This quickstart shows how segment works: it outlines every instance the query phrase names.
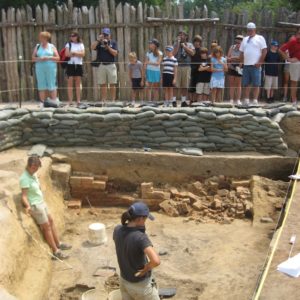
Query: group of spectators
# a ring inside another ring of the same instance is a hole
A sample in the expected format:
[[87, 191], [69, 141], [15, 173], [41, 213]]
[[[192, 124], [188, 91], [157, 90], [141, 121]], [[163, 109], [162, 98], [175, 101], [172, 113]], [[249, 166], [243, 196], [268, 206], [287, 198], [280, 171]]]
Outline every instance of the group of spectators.
[[[196, 35], [190, 43], [187, 33], [183, 31], [179, 32], [174, 45], [167, 45], [161, 52], [159, 40], [153, 38], [149, 43], [149, 48], [143, 60], [139, 60], [135, 52], [130, 53], [128, 59], [129, 78], [131, 83], [131, 98], [133, 107], [137, 98], [141, 100], [159, 101], [159, 91], [162, 87], [164, 91], [164, 106], [177, 106], [177, 96], [181, 101], [181, 106], [185, 107], [196, 101], [207, 101], [218, 102], [223, 101], [225, 85], [225, 77], [228, 76], [228, 83], [230, 102], [237, 105], [249, 105], [251, 96], [253, 106], [257, 105], [261, 86], [264, 82], [268, 103], [274, 102], [274, 91], [278, 89], [278, 78], [281, 65], [284, 65], [284, 94], [282, 100], [287, 101], [289, 81], [290, 80], [292, 104], [297, 105], [297, 83], [300, 79], [300, 29], [284, 44], [280, 46], [278, 42], [273, 40], [268, 47], [264, 37], [256, 33], [256, 25], [250, 21], [247, 25], [247, 36], [237, 35], [234, 43], [225, 56], [222, 47], [215, 41], [211, 42], [210, 49], [202, 47], [202, 36]], [[103, 28], [96, 41], [92, 43], [91, 49], [97, 52], [97, 58], [91, 65], [97, 69], [97, 79], [101, 89], [101, 101], [116, 100], [116, 87], [118, 79], [116, 61], [118, 54], [118, 45], [112, 38], [110, 28]], [[53, 100], [57, 99], [56, 84], [57, 63], [61, 60], [59, 54], [54, 45], [50, 43], [51, 35], [47, 32], [40, 32], [39, 41], [33, 52], [33, 60], [36, 64], [36, 74], [40, 99], [42, 106], [47, 96]], [[83, 75], [83, 58], [85, 54], [85, 49], [78, 32], [72, 32], [69, 42], [65, 46], [65, 52], [68, 59], [66, 73], [68, 80], [68, 104], [72, 105], [73, 95], [73, 84], [75, 83], [77, 105], [80, 104], [81, 90], [81, 79]]]

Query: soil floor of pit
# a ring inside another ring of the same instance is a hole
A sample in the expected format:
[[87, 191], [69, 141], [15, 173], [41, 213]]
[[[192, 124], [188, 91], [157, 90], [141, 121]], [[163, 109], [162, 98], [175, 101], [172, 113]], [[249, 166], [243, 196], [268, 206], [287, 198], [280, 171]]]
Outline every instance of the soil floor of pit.
[[[226, 225], [212, 224], [197, 224], [193, 222], [184, 222], [184, 217], [173, 218], [154, 212], [156, 218], [155, 222], [147, 221], [147, 232], [157, 251], [167, 252], [167, 254], [161, 257], [161, 264], [154, 272], [159, 287], [177, 287], [177, 295], [172, 299], [176, 300], [221, 299], [239, 300], [250, 299], [254, 291], [257, 279], [263, 265], [270, 240], [270, 234], [275, 224], [262, 224], [254, 227], [250, 220], [236, 220], [231, 224]], [[112, 235], [114, 226], [119, 224], [119, 218], [123, 210], [118, 208], [94, 209], [97, 215], [91, 214], [90, 209], [84, 208], [79, 212], [71, 209], [66, 212], [66, 230], [63, 239], [73, 245], [68, 262], [74, 269], [66, 269], [65, 265], [59, 262], [54, 262], [54, 271], [48, 298], [52, 300], [67, 300], [75, 298], [61, 297], [65, 290], [77, 284], [86, 285], [104, 290], [104, 284], [107, 277], [93, 277], [94, 272], [99, 268], [108, 266], [117, 268], [119, 274]], [[108, 244], [92, 248], [88, 242], [88, 225], [94, 222], [101, 222], [107, 225]]]

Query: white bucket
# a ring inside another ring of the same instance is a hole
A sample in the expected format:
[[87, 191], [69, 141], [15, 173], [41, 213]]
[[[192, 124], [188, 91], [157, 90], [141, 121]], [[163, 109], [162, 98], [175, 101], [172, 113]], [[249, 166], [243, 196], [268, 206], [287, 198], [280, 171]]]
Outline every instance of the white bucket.
[[89, 242], [93, 245], [99, 245], [103, 244], [107, 242], [106, 228], [104, 224], [100, 223], [93, 223], [89, 225], [89, 233], [88, 231]]
[[102, 300], [107, 299], [107, 292], [100, 290], [95, 289], [91, 289], [83, 293], [81, 297], [81, 300]]
[[108, 300], [122, 300], [122, 296], [120, 290], [116, 290], [112, 291], [109, 295]]

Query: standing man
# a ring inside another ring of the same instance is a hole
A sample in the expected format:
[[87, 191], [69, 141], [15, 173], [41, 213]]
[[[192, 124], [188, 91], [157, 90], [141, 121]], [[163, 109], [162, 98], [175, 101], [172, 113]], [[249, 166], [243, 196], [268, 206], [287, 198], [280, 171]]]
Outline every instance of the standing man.
[[[290, 70], [291, 90], [291, 96], [293, 105], [297, 106], [297, 85], [299, 80], [300, 82], [300, 29], [298, 29], [297, 33], [286, 43], [280, 48], [279, 52], [289, 63], [290, 61]], [[288, 50], [289, 55], [288, 57], [287, 52]]]
[[116, 97], [117, 72], [117, 68], [115, 63], [115, 59], [118, 53], [117, 43], [111, 39], [111, 32], [109, 28], [103, 28], [96, 41], [92, 43], [91, 48], [97, 52], [97, 62], [100, 63], [98, 70], [98, 82], [101, 88], [101, 98], [104, 103], [107, 99], [107, 91], [109, 85], [110, 91], [110, 96], [112, 101], [115, 101]]
[[160, 259], [146, 233], [145, 223], [147, 219], [154, 220], [154, 217], [150, 214], [148, 206], [142, 202], [137, 202], [129, 207], [129, 209], [122, 214], [121, 221], [122, 225], [118, 225], [114, 230], [113, 237], [115, 244], [118, 262], [120, 269], [120, 289], [123, 300], [160, 300], [156, 285], [152, 277], [152, 270], [160, 264]]
[[41, 166], [41, 162], [38, 156], [32, 156], [28, 158], [26, 169], [23, 173], [20, 178], [20, 186], [22, 190], [22, 201], [25, 208], [26, 213], [32, 216], [35, 221], [40, 227], [42, 231], [44, 237], [46, 241], [51, 248], [53, 252], [53, 257], [60, 259], [60, 260], [68, 258], [68, 256], [62, 253], [60, 250], [68, 250], [72, 248], [70, 245], [60, 242], [57, 233], [53, 220], [50, 214], [49, 214], [47, 205], [44, 199], [36, 173]]
[[[190, 68], [191, 58], [194, 54], [195, 49], [192, 43], [188, 42], [188, 38], [187, 33], [182, 31], [178, 33], [177, 41], [174, 45], [174, 55], [178, 62], [177, 86], [181, 96], [181, 106], [184, 107], [188, 106], [187, 102], [187, 98], [188, 90], [190, 82], [190, 74], [191, 70]], [[176, 101], [176, 97], [174, 97], [172, 101]]]
[[244, 89], [244, 99], [245, 105], [249, 105], [250, 101], [250, 91], [252, 86], [253, 92], [253, 104], [258, 105], [259, 88], [261, 85], [261, 67], [264, 62], [267, 51], [267, 47], [266, 42], [263, 36], [256, 34], [256, 25], [251, 22], [247, 24], [247, 36], [243, 40], [239, 49], [241, 53], [240, 59], [242, 64], [244, 65], [243, 70], [242, 85]]

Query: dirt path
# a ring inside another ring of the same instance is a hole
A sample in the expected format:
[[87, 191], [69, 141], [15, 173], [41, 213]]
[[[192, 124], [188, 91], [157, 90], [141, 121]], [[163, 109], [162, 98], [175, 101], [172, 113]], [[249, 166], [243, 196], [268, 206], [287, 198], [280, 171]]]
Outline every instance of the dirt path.
[[[162, 264], [155, 272], [156, 279], [160, 287], [176, 286], [178, 290], [177, 295], [172, 299], [183, 300], [212, 299], [223, 299], [238, 300], [249, 299], [253, 292], [260, 269], [264, 261], [269, 242], [268, 234], [273, 226], [269, 224], [253, 227], [250, 221], [236, 220], [231, 225], [184, 223], [182, 218], [172, 218], [156, 213], [156, 222], [148, 222], [147, 231], [157, 251], [167, 251], [167, 255], [161, 256]], [[98, 267], [110, 265], [109, 266], [117, 267], [116, 259], [112, 237], [113, 226], [119, 223], [120, 209], [97, 209], [98, 217], [91, 215], [87, 209], [82, 209], [79, 216], [73, 211], [68, 211], [66, 218], [66, 227], [65, 240], [73, 244], [73, 248], [70, 253], [71, 257], [68, 262], [73, 266], [73, 270], [64, 270], [64, 266], [57, 262], [54, 262], [55, 267], [48, 299], [59, 300], [62, 290], [78, 284], [84, 284], [100, 288], [104, 288], [105, 277], [96, 277], [92, 275]], [[108, 227], [107, 232], [109, 240], [106, 246], [90, 247], [87, 242], [88, 225], [94, 221], [105, 223]]]

